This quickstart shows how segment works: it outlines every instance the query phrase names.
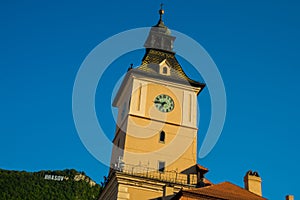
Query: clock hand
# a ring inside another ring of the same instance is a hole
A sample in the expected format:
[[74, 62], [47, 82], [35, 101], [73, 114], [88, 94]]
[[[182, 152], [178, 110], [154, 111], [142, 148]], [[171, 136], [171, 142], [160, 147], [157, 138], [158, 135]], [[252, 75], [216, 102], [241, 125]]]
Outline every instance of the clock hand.
[[162, 104], [162, 102], [158, 101], [154, 101], [154, 103], [157, 103]]

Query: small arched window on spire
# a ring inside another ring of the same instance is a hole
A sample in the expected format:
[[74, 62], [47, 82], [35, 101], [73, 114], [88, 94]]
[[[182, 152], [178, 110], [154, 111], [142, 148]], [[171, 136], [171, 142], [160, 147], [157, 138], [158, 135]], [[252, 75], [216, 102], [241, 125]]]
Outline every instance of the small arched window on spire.
[[163, 75], [170, 76], [170, 67], [167, 65], [161, 65], [163, 66], [159, 66], [159, 73]]
[[163, 68], [163, 74], [168, 74], [168, 69], [165, 65]]
[[171, 72], [171, 67], [169, 66], [171, 66], [167, 60], [168, 59], [164, 59], [163, 61], [159, 63], [159, 73], [162, 75], [170, 76], [171, 75], [170, 70]]
[[160, 132], [160, 137], [159, 142], [164, 143], [165, 143], [165, 132], [163, 131]]

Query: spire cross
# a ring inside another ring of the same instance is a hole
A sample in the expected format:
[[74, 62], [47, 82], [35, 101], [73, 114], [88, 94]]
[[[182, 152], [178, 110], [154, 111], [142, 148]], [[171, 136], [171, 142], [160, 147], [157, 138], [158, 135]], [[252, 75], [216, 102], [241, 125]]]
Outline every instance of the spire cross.
[[161, 3], [160, 6], [159, 15], [160, 13], [160, 21], [162, 21], [162, 15], [164, 14], [163, 5], [165, 4]]

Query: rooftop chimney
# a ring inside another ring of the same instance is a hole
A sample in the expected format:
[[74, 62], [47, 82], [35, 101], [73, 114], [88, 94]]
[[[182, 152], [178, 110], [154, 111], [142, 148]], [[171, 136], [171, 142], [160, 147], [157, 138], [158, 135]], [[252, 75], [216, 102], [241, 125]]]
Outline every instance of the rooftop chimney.
[[262, 196], [261, 182], [262, 182], [261, 178], [257, 172], [252, 172], [250, 169], [246, 174], [244, 178], [244, 181], [245, 189], [260, 196]]
[[286, 200], [294, 200], [294, 196], [292, 195], [287, 195], [286, 198]]

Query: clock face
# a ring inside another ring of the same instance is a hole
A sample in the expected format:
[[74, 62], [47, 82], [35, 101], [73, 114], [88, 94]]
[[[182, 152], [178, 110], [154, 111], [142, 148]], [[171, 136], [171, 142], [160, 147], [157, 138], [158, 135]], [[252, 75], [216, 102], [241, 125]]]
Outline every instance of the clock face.
[[169, 96], [164, 94], [161, 94], [157, 96], [154, 101], [155, 106], [159, 111], [164, 112], [169, 112], [173, 110], [174, 108], [174, 103], [173, 99]]

